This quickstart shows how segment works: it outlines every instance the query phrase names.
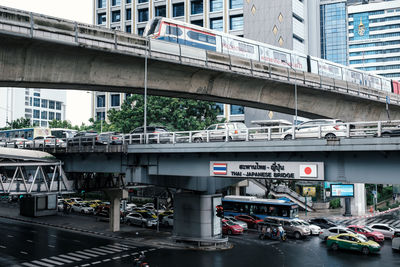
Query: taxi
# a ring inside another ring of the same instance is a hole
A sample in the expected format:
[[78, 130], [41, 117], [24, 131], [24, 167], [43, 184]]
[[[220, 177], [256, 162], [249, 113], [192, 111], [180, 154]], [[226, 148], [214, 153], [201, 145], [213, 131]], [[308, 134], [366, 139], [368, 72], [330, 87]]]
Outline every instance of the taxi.
[[335, 251], [339, 249], [342, 249], [359, 251], [366, 255], [370, 253], [378, 253], [382, 247], [374, 241], [365, 238], [358, 235], [345, 233], [346, 234], [341, 234], [334, 236], [329, 236], [327, 240], [327, 247]]

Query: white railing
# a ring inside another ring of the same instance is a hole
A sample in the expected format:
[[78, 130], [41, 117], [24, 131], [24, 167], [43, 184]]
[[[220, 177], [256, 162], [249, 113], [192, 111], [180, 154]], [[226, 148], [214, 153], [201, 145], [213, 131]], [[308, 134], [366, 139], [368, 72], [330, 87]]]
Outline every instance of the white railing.
[[177, 63], [225, 72], [232, 72], [251, 77], [285, 82], [296, 83], [300, 86], [308, 87], [325, 91], [334, 91], [346, 95], [350, 95], [382, 102], [386, 102], [386, 97], [390, 96], [391, 104], [400, 105], [400, 96], [389, 92], [377, 90], [357, 84], [302, 71], [293, 71], [287, 67], [268, 64], [258, 61], [246, 59], [187, 46], [155, 40], [150, 41], [146, 38], [105, 28], [66, 20], [18, 10], [0, 7], [0, 32], [4, 34], [47, 41], [76, 46], [81, 46], [93, 49], [99, 49], [104, 51], [121, 53], [133, 56], [144, 57], [148, 49], [150, 58], [162, 61]]

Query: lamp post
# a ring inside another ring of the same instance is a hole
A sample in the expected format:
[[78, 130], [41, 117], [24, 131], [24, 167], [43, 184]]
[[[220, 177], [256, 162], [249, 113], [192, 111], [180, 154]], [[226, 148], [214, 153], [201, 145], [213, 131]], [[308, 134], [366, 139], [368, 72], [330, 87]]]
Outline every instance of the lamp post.
[[295, 89], [295, 118], [293, 124], [296, 125], [297, 125], [298, 117], [298, 109], [297, 102], [298, 104], [297, 97], [297, 71], [290, 65], [292, 64], [290, 64], [284, 60], [281, 61], [283, 62], [288, 66], [294, 71], [296, 76], [295, 79], [294, 83]]
[[147, 38], [147, 42], [145, 54], [145, 65], [144, 76], [145, 74], [144, 81], [144, 133], [144, 140], [145, 144], [147, 141], [147, 137], [146, 139], [147, 133], [147, 83], [148, 65], [148, 54], [149, 42], [150, 42], [149, 38]]

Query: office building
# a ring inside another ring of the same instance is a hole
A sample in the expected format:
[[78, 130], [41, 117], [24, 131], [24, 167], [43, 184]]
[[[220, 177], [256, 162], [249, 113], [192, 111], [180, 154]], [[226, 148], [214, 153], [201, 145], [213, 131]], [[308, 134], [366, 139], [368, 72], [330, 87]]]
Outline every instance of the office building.
[[[166, 17], [235, 35], [240, 36], [307, 54], [318, 56], [319, 49], [315, 42], [319, 41], [318, 28], [315, 23], [318, 6], [314, 1], [294, 0], [267, 1], [262, 0], [94, 0], [94, 24], [117, 30], [138, 34], [142, 34], [148, 20], [158, 16]], [[107, 119], [107, 111], [111, 108], [119, 109], [125, 98], [125, 94], [94, 92], [93, 99], [92, 117], [96, 119]], [[245, 112], [252, 109], [240, 106], [223, 104], [219, 104], [221, 112], [220, 117], [230, 121], [245, 121]], [[269, 112], [259, 110], [257, 118], [262, 117], [266, 119]], [[307, 16], [312, 17], [312, 23], [308, 23]]]
[[349, 42], [349, 63], [351, 67], [367, 71], [393, 79], [400, 80], [400, 0], [393, 1], [371, 1], [367, 4], [357, 4], [348, 6], [348, 20]]
[[65, 120], [65, 114], [66, 92], [62, 90], [33, 89], [13, 88], [1, 88], [0, 93], [0, 128], [7, 126], [7, 123], [20, 118], [29, 118], [34, 126], [48, 127], [51, 120]]

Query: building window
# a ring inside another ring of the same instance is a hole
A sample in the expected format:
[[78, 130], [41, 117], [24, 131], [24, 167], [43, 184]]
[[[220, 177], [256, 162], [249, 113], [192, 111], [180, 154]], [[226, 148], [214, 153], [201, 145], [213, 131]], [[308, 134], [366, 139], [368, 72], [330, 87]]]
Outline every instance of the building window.
[[118, 94], [114, 94], [112, 95], [111, 96], [111, 106], [113, 107], [120, 106], [120, 95]]
[[53, 101], [49, 101], [49, 109], [55, 109], [55, 102]]
[[40, 107], [40, 99], [38, 98], [34, 98], [34, 103], [32, 104], [36, 107]]
[[44, 108], [48, 108], [48, 100], [42, 99], [41, 102], [41, 107]]
[[105, 95], [100, 95], [98, 96], [97, 97], [97, 105], [98, 109], [100, 107], [105, 107]]
[[242, 106], [235, 105], [231, 105], [231, 115], [240, 115], [244, 114], [244, 107]]
[[112, 6], [116, 6], [121, 4], [121, 0], [112, 0]]
[[231, 9], [243, 8], [243, 1], [245, 0], [230, 0], [229, 3], [230, 10]]
[[118, 11], [112, 11], [112, 22], [119, 22], [121, 18], [120, 17], [120, 10], [116, 10]]
[[132, 14], [131, 9], [126, 9], [126, 20], [131, 20]]
[[98, 0], [98, 8], [105, 8], [106, 6], [106, 0]]
[[223, 19], [221, 18], [212, 18], [214, 19], [210, 19], [210, 28], [215, 30], [222, 31], [223, 31]]
[[47, 127], [47, 121], [41, 121], [40, 125], [42, 126], [40, 127]]
[[138, 22], [143, 22], [148, 21], [148, 10], [147, 8], [145, 9], [139, 9], [138, 12]]
[[194, 1], [192, 0], [191, 3], [191, 13], [192, 15], [197, 14], [202, 14], [203, 12], [203, 0], [194, 0]]
[[40, 93], [34, 93], [33, 95], [36, 97], [40, 97]]
[[142, 36], [144, 32], [144, 29], [146, 28], [138, 28], [137, 32], [138, 30], [138, 35]]
[[131, 33], [132, 32], [132, 28], [131, 25], [127, 25], [125, 28], [125, 30], [127, 33]]
[[37, 120], [33, 120], [33, 123], [32, 121], [33, 126], [39, 126], [39, 121]]
[[156, 7], [155, 8], [155, 16], [161, 17], [165, 17], [166, 15], [166, 6], [158, 6]]
[[40, 117], [40, 111], [38, 110], [33, 110], [33, 118], [39, 119]]
[[138, 3], [147, 3], [149, 1], [147, 0], [139, 0]]
[[55, 116], [55, 113], [53, 112], [49, 112], [49, 119], [50, 121], [54, 120]]
[[231, 16], [230, 19], [230, 30], [242, 30], [243, 28], [243, 15], [238, 15], [236, 16]]
[[131, 0], [126, 0], [127, 5], [129, 3], [131, 3]]
[[56, 120], [61, 120], [61, 113], [56, 113]]
[[210, 12], [221, 11], [223, 10], [223, 0], [210, 0]]
[[173, 17], [179, 17], [184, 16], [184, 3], [176, 3], [178, 4], [173, 4]]
[[194, 20], [196, 21], [191, 21], [191, 25], [192, 24], [203, 27], [203, 20]]
[[224, 104], [220, 103], [216, 103], [215, 106], [216, 111], [217, 109], [217, 115], [224, 115]]
[[56, 102], [56, 108], [57, 110], [61, 110], [62, 104], [61, 102]]
[[98, 25], [101, 25], [106, 23], [106, 13], [99, 13], [98, 16]]
[[97, 112], [96, 115], [96, 119], [97, 121], [101, 120], [105, 120], [105, 112]]
[[47, 111], [42, 111], [41, 114], [41, 119], [47, 119]]

